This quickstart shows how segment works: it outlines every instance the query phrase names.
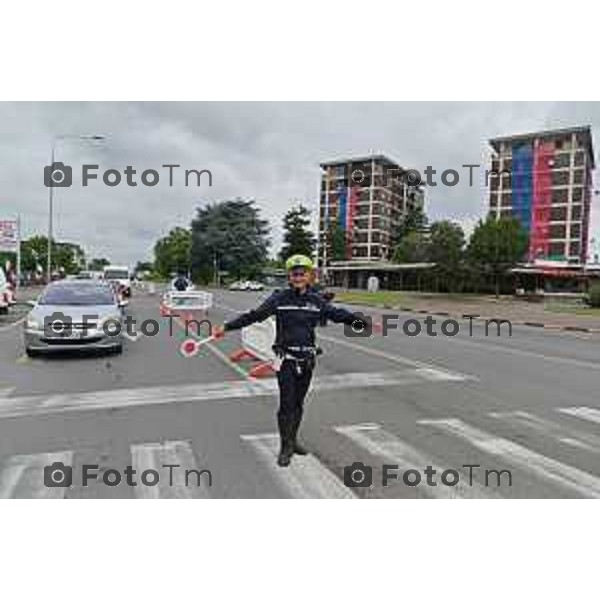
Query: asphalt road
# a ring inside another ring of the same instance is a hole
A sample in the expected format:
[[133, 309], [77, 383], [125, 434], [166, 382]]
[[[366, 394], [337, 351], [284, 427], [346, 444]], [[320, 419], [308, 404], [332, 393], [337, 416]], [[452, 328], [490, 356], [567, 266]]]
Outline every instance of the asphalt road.
[[[600, 419], [598, 337], [514, 327], [510, 339], [506, 328], [498, 338], [493, 327], [486, 338], [484, 325], [463, 321], [456, 337], [442, 336], [439, 325], [444, 318], [435, 316], [438, 335], [409, 337], [397, 330], [367, 338], [346, 338], [343, 327], [332, 324], [318, 330], [324, 354], [319, 361], [300, 436], [312, 454], [295, 458], [289, 470], [276, 467], [276, 391], [273, 378], [254, 380], [247, 376], [248, 365], [233, 364], [227, 357], [241, 345], [237, 331], [216, 344], [203, 346], [198, 355], [187, 359], [178, 350], [186, 335], [158, 314], [158, 296], [137, 293], [127, 311], [139, 321], [152, 318], [161, 322], [160, 334], [127, 342], [122, 356], [69, 356], [29, 359], [24, 355], [20, 325], [0, 328], [0, 497], [87, 498], [207, 497], [220, 498], [464, 498], [555, 498], [600, 497]], [[257, 304], [264, 293], [217, 291], [210, 318], [217, 323]], [[46, 487], [43, 468], [57, 461], [72, 467], [73, 483], [71, 487]], [[364, 471], [366, 486], [344, 486], [344, 468], [357, 461], [373, 469]], [[153, 469], [161, 476], [157, 485], [142, 485], [140, 473]], [[136, 468], [136, 486], [126, 484], [126, 467]], [[98, 477], [82, 486], [83, 467]], [[120, 485], [105, 485], [116, 480], [115, 469], [122, 475]], [[416, 316], [404, 313], [397, 324]], [[383, 486], [384, 470], [390, 476]], [[369, 310], [376, 318], [382, 311]]]

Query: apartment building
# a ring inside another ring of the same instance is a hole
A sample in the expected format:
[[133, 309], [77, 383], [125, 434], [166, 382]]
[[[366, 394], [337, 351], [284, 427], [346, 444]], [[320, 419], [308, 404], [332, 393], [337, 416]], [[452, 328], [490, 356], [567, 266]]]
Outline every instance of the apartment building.
[[537, 132], [490, 139], [493, 152], [490, 169], [500, 175], [490, 178], [489, 212], [498, 219], [505, 215], [515, 216], [530, 234], [527, 261], [547, 260], [586, 264], [588, 250], [592, 188], [592, 173], [595, 166], [591, 129], [587, 126]]
[[[406, 171], [395, 162], [383, 155], [345, 158], [321, 163], [321, 176], [318, 261], [320, 267], [327, 266], [333, 261], [348, 261], [366, 263], [388, 261], [392, 257], [395, 231], [406, 211], [416, 204], [422, 205], [424, 196], [423, 189], [408, 185], [401, 177]], [[330, 235], [335, 223], [344, 232], [345, 250], [342, 255], [335, 256]]]

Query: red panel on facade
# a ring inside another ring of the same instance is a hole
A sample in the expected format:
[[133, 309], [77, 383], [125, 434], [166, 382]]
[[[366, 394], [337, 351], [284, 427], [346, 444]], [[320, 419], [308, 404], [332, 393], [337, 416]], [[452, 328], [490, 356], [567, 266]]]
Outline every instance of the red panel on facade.
[[361, 188], [357, 186], [348, 188], [348, 202], [346, 214], [346, 258], [351, 261], [352, 257], [352, 240], [354, 228], [354, 218], [356, 214], [356, 209]]
[[530, 234], [529, 259], [533, 260], [539, 258], [548, 257], [550, 245], [550, 218], [552, 194], [552, 172], [554, 157], [554, 144], [539, 141], [535, 144], [533, 166], [534, 171], [533, 184], [532, 223]]

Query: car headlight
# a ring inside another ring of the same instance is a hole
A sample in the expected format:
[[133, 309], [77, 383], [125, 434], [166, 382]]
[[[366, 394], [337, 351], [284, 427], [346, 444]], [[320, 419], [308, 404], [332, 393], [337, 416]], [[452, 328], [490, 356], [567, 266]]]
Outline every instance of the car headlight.
[[25, 321], [25, 328], [28, 329], [35, 330], [39, 330], [43, 329], [43, 324], [36, 320], [36, 319], [28, 317]]

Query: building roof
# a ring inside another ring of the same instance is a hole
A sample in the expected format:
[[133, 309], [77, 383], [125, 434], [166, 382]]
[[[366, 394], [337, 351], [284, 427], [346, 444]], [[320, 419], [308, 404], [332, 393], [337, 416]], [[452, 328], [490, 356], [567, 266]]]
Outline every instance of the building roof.
[[393, 160], [382, 154], [375, 154], [371, 155], [349, 157], [337, 159], [320, 163], [321, 168], [333, 166], [349, 164], [351, 163], [368, 162], [372, 161], [389, 164], [389, 165], [398, 166], [398, 162]]
[[580, 133], [584, 135], [585, 144], [592, 163], [592, 168], [596, 167], [593, 149], [593, 144], [591, 131], [591, 127], [586, 125], [567, 128], [554, 129], [499, 137], [493, 138], [489, 140], [490, 145], [498, 152], [500, 143], [505, 142], [511, 142], [531, 140], [538, 138], [545, 138], [572, 133]]

